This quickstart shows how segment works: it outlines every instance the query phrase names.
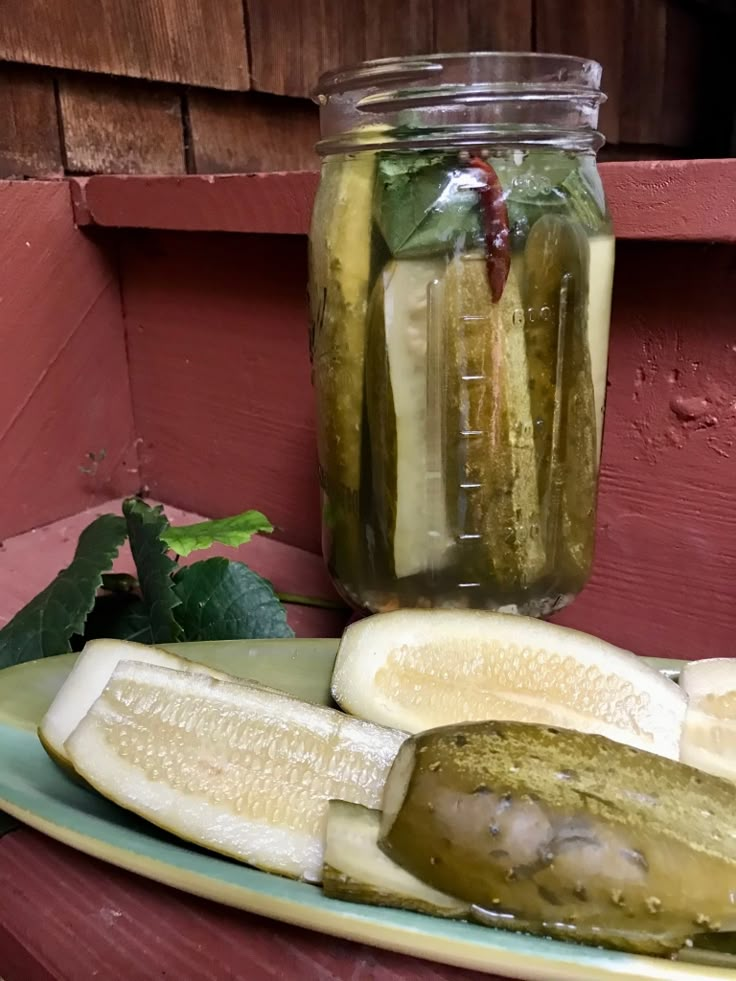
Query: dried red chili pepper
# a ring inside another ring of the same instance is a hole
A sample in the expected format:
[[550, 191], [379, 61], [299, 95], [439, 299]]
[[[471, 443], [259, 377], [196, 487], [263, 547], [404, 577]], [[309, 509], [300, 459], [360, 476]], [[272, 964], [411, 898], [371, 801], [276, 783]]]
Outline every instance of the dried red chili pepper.
[[510, 268], [509, 222], [507, 209], [503, 194], [503, 189], [497, 174], [493, 167], [480, 157], [470, 157], [469, 165], [482, 172], [484, 183], [478, 190], [479, 196], [484, 218], [484, 235], [486, 246], [487, 273], [493, 303], [497, 302], [501, 299]]

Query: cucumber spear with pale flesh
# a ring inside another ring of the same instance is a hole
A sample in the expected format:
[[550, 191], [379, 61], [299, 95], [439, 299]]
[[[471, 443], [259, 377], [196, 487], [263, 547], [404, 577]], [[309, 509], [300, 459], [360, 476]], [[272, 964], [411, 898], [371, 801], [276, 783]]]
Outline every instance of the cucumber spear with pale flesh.
[[101, 693], [64, 745], [76, 773], [104, 796], [181, 838], [263, 869], [313, 881], [321, 880], [327, 803], [337, 797], [372, 807], [378, 806], [389, 767], [406, 735], [352, 719], [334, 709], [309, 704], [273, 690], [154, 665], [121, 661]]

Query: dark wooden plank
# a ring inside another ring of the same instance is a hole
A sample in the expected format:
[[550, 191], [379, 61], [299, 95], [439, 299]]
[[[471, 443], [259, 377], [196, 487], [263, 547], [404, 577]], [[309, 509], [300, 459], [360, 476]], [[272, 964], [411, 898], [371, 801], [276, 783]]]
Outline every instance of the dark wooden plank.
[[57, 117], [53, 76], [42, 69], [20, 65], [2, 64], [0, 68], [0, 178], [35, 177], [54, 177], [63, 174], [63, 166]]
[[162, 234], [130, 238], [121, 253], [123, 293], [128, 330], [129, 363], [144, 478], [153, 496], [172, 504], [218, 517], [239, 512], [245, 505], [265, 508], [281, 540], [317, 553], [320, 547], [313, 395], [310, 383], [306, 310], [306, 241], [292, 236], [177, 236]]
[[188, 96], [191, 148], [196, 173], [216, 173], [314, 170], [319, 167], [319, 159], [313, 147], [319, 138], [319, 110], [313, 102], [251, 93], [246, 94], [191, 90]]
[[[0, 626], [4, 625], [16, 612], [46, 586], [61, 568], [70, 562], [79, 536], [93, 519], [103, 513], [120, 513], [122, 499], [116, 499], [5, 540], [0, 565]], [[182, 566], [213, 555], [241, 560], [270, 581], [278, 592], [302, 595], [333, 601], [338, 601], [321, 556], [301, 550], [271, 537], [256, 536], [249, 544], [238, 549], [216, 546], [204, 553], [195, 553], [181, 561]], [[287, 610], [288, 621], [298, 636], [339, 636], [347, 618], [347, 611], [288, 604]], [[166, 505], [166, 515], [173, 524], [187, 524], [201, 520], [203, 516]], [[114, 564], [114, 571], [133, 572], [135, 567], [126, 544]], [[253, 505], [268, 511], [267, 500], [241, 501], [241, 510]], [[3, 833], [3, 814], [0, 810], [0, 838]]]
[[619, 137], [622, 142], [655, 144], [661, 142], [662, 111], [665, 93], [665, 67], [667, 55], [667, 25], [669, 0], [627, 0], [626, 36], [628, 41], [624, 49], [623, 70], [625, 82], [620, 96], [620, 124]]
[[472, 51], [485, 50], [494, 51], [533, 50], [532, 24], [532, 0], [497, 0], [493, 3], [483, 0], [455, 0], [451, 4], [445, 0], [434, 0], [435, 51]]
[[310, 95], [320, 74], [339, 65], [359, 61], [366, 56], [365, 36], [366, 26], [364, 0], [316, 0], [312, 4], [290, 0], [245, 0], [247, 10], [251, 56], [251, 82], [254, 89], [275, 94], [305, 97]]
[[506, 0], [490, 5], [482, 0], [461, 0], [453, 4], [440, 0], [410, 0], [399, 5], [392, 0], [320, 0], [318, 11], [306, 4], [291, 4], [286, 0], [247, 0], [251, 41], [253, 86], [262, 91], [301, 96], [308, 95], [322, 71], [368, 58], [429, 53], [435, 50], [528, 49], [532, 41], [532, 0]]
[[[114, 260], [74, 227], [68, 186], [62, 182], [14, 181], [0, 183], [0, 269], [2, 376], [0, 398], [0, 540], [136, 488], [139, 482], [119, 289]], [[91, 467], [90, 452], [95, 454], [98, 462]]]
[[664, 146], [660, 144], [628, 143], [621, 143], [615, 144], [605, 143], [598, 154], [599, 163], [644, 161], [655, 162], [681, 160], [683, 151], [679, 148]]
[[22, 829], [0, 841], [0, 944], [4, 933], [17, 947], [11, 970], [3, 963], [4, 981], [162, 981], [165, 977], [181, 981], [387, 981], [501, 981], [493, 975], [438, 964], [323, 935], [222, 906], [146, 880], [76, 852], [33, 831]]
[[[302, 235], [308, 231], [310, 214], [319, 177], [314, 173], [276, 174], [259, 175], [191, 176], [183, 178], [95, 177], [72, 182], [77, 222], [105, 227], [153, 228], [194, 231], [220, 231]], [[736, 159], [717, 160], [653, 160], [603, 163], [600, 170], [618, 236], [627, 239], [657, 239], [679, 241], [736, 241]]]
[[3, 30], [0, 34], [0, 58], [37, 64], [230, 89], [248, 89], [248, 70], [242, 0], [135, 0], [73, 0], [4, 0], [2, 7]]
[[75, 74], [63, 76], [59, 81], [59, 100], [68, 170], [78, 173], [180, 174], [186, 171], [180, 94], [176, 89], [141, 81]]
[[404, 0], [400, 4], [393, 0], [364, 0], [365, 38], [365, 58], [382, 58], [392, 56], [404, 56], [434, 52], [434, 0]]
[[[666, 56], [664, 68], [664, 92], [661, 112], [659, 142], [675, 147], [692, 147], [698, 145], [700, 132], [711, 111], [716, 115], [718, 129], [725, 134], [728, 130], [728, 122], [723, 116], [729, 101], [733, 112], [736, 102], [731, 85], [731, 98], [722, 97], [729, 84], [724, 85], [714, 106], [706, 68], [711, 54], [708, 50], [708, 36], [718, 22], [700, 10], [688, 9], [680, 3], [670, 0], [667, 11], [666, 36]], [[732, 7], [731, 35], [736, 37], [736, 7]], [[728, 33], [728, 21], [722, 20], [723, 31]], [[725, 140], [722, 152], [727, 152]]]
[[606, 0], [600, 3], [589, 0], [536, 0], [536, 50], [571, 54], [595, 59], [603, 64], [603, 77], [602, 86], [608, 97], [607, 103], [602, 107], [599, 126], [609, 141], [615, 143], [619, 141], [620, 100], [622, 83], [626, 0]]
[[625, 83], [621, 95], [621, 117], [620, 138], [622, 142], [659, 144], [682, 148], [696, 144], [702, 98], [707, 98], [703, 83], [705, 29], [703, 10], [685, 8], [674, 0], [626, 0], [627, 5], [625, 54], [623, 68]]

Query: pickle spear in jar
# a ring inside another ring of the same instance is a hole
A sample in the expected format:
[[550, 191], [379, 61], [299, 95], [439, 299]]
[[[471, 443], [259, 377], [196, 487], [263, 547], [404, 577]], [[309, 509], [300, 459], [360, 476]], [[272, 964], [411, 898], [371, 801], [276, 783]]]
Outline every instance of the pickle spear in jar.
[[356, 587], [362, 574], [363, 560], [358, 504], [361, 476], [361, 434], [363, 407], [365, 336], [371, 261], [371, 206], [377, 154], [366, 152], [353, 158], [337, 157], [326, 161], [312, 222], [313, 233], [310, 237], [312, 352], [319, 419], [318, 438], [326, 523], [332, 527], [330, 564], [339, 581], [349, 590]]
[[544, 569], [545, 557], [540, 525], [536, 454], [529, 392], [523, 304], [521, 299], [519, 260], [513, 258], [501, 296], [494, 302], [486, 255], [468, 252], [451, 260], [442, 284], [442, 318], [444, 325], [444, 389], [448, 520], [456, 525], [467, 563], [466, 569], [486, 581], [493, 579], [498, 596], [517, 595], [530, 587]]
[[372, 501], [377, 535], [387, 555], [389, 570], [399, 579], [442, 567], [452, 543], [447, 527], [439, 427], [432, 426], [432, 312], [430, 299], [438, 288], [447, 263], [444, 257], [390, 261], [379, 275], [370, 300], [366, 369], [366, 405], [371, 453]]
[[561, 215], [549, 214], [536, 221], [528, 236], [525, 249], [525, 297], [527, 312], [526, 330], [531, 400], [537, 458], [539, 495], [544, 517], [544, 537], [550, 573], [563, 591], [575, 593], [585, 584], [592, 560], [594, 541], [594, 520], [598, 462], [597, 419], [588, 336], [589, 248], [587, 237], [579, 223]]

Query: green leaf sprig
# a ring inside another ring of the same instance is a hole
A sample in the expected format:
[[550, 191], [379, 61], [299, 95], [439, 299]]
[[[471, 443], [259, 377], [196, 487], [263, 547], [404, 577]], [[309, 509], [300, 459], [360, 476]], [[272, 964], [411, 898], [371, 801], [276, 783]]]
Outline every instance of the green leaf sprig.
[[[108, 514], [98, 517], [81, 533], [72, 563], [0, 630], [0, 668], [80, 648], [89, 638], [108, 637], [163, 644], [185, 641], [293, 637], [284, 606], [272, 585], [242, 562], [210, 557], [181, 568], [171, 554], [182, 557], [218, 543], [234, 547], [248, 542], [256, 534], [273, 532], [273, 526], [260, 511], [248, 511], [236, 516], [183, 526], [171, 526], [161, 506], [152, 507], [136, 497], [124, 500], [122, 516]], [[127, 538], [136, 567], [136, 576], [108, 572]], [[330, 601], [288, 595], [284, 599], [309, 605], [335, 607]]]

